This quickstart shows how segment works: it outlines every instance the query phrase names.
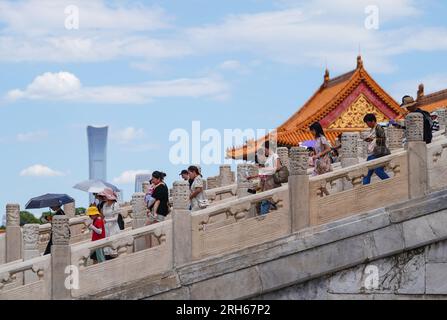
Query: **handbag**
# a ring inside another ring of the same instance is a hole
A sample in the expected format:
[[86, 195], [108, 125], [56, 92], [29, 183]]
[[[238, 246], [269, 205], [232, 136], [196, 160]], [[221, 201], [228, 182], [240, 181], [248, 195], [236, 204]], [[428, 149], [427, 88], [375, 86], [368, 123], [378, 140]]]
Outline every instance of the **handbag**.
[[123, 217], [121, 214], [118, 214], [117, 222], [120, 230], [124, 230], [125, 229], [125, 225]]
[[275, 183], [276, 184], [288, 183], [289, 171], [287, 167], [282, 165], [282, 162], [281, 164], [281, 168], [273, 174], [273, 179]]

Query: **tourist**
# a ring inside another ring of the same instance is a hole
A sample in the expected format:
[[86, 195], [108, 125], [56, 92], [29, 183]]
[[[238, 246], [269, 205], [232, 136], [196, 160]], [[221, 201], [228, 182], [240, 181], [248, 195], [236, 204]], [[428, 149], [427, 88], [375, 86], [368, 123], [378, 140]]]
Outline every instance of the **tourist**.
[[[106, 201], [105, 197], [98, 194], [99, 193], [94, 193], [95, 201], [96, 205], [99, 211], [102, 215], [102, 209]], [[95, 205], [95, 204], [91, 204], [94, 205]]]
[[145, 197], [144, 199], [146, 206], [149, 212], [149, 209], [155, 201], [155, 200], [152, 196], [155, 186], [153, 183], [152, 178], [150, 181], [144, 182], [143, 183], [143, 192], [145, 193]]
[[208, 201], [205, 194], [204, 189], [204, 183], [202, 177], [199, 170], [197, 166], [190, 166], [188, 169], [189, 176], [192, 182], [190, 186], [190, 194], [189, 198], [191, 202], [191, 210], [192, 212], [200, 210], [206, 208], [208, 205]]
[[406, 109], [411, 113], [415, 112], [418, 113], [422, 114], [423, 118], [423, 140], [427, 143], [425, 144], [430, 144], [432, 140], [433, 134], [432, 136], [433, 121], [429, 113], [419, 108], [419, 102], [415, 101], [413, 97], [407, 95], [402, 98], [402, 102], [401, 107]]
[[169, 213], [169, 204], [168, 206], [169, 198], [169, 191], [164, 181], [166, 174], [162, 172], [158, 171], [154, 171], [152, 174], [152, 181], [154, 188], [152, 195], [154, 201], [149, 208], [149, 224], [160, 222], [164, 221]]
[[332, 164], [338, 162], [339, 160], [339, 153], [338, 149], [333, 148], [331, 151], [330, 155], [331, 161]]
[[313, 176], [324, 174], [332, 171], [331, 161], [330, 154], [331, 150], [331, 146], [325, 135], [322, 127], [319, 122], [315, 122], [310, 126], [310, 130], [314, 136], [316, 141], [315, 146], [315, 150], [316, 154], [313, 157], [314, 165], [314, 169]]
[[[92, 223], [90, 223], [88, 227], [92, 232], [92, 241], [97, 241], [105, 238], [105, 234], [106, 234], [104, 222], [98, 209], [96, 206], [90, 206], [87, 210], [87, 215], [92, 219]], [[103, 248], [98, 248], [89, 256], [94, 262], [94, 264], [106, 261]]]
[[[270, 149], [270, 145], [269, 141], [265, 141], [264, 146], [264, 151], [266, 159], [263, 165], [259, 170], [259, 175], [246, 177], [249, 180], [254, 179], [259, 177], [261, 181], [261, 190], [266, 191], [282, 186], [279, 184], [275, 183], [273, 176], [281, 167], [279, 156], [274, 152]], [[269, 213], [271, 208], [275, 206], [268, 200], [262, 200], [260, 206], [260, 215], [265, 215]]]
[[[368, 114], [364, 116], [364, 121], [370, 129], [370, 132], [367, 138], [363, 139], [368, 143], [367, 152], [367, 162], [390, 154], [390, 152], [386, 146], [386, 138], [385, 131], [377, 122], [376, 116], [373, 114]], [[367, 175], [363, 179], [363, 185], [367, 185], [370, 184], [371, 178], [374, 172], [382, 181], [389, 178], [388, 174], [384, 171], [384, 167], [380, 167], [378, 168], [369, 170]]]
[[190, 180], [189, 175], [189, 174], [188, 170], [184, 170], [186, 169], [182, 170], [180, 174], [179, 174], [184, 181], [188, 181]]
[[433, 122], [432, 129], [432, 131], [439, 131], [440, 129], [440, 125], [438, 119], [438, 114], [436, 111], [431, 113], [431, 118]]
[[331, 162], [333, 163], [338, 162], [340, 157], [339, 154], [339, 150], [341, 149], [342, 145], [342, 133], [341, 133], [337, 136], [334, 147], [331, 148], [331, 154], [330, 152]]
[[[118, 217], [120, 213], [120, 209], [117, 203], [117, 198], [115, 194], [112, 189], [106, 188], [101, 192], [97, 195], [103, 196], [105, 198], [105, 202], [102, 209], [102, 212], [105, 224], [105, 236], [110, 237], [119, 233], [121, 230], [118, 223]], [[110, 247], [104, 248], [104, 252], [106, 260], [114, 259], [117, 255], [117, 250]]]
[[[56, 212], [53, 214], [48, 216], [48, 220], [52, 223], [52, 217], [55, 215], [65, 215], [65, 212], [63, 211], [61, 206], [56, 206], [54, 207], [50, 207], [50, 209], [54, 212]], [[53, 235], [51, 231], [50, 236], [50, 238], [45, 250], [44, 255], [51, 254], [52, 241], [52, 237]]]
[[316, 153], [314, 148], [312, 147], [308, 147], [307, 149], [309, 157], [308, 161], [308, 165], [309, 167], [313, 167], [314, 165], [313, 157]]

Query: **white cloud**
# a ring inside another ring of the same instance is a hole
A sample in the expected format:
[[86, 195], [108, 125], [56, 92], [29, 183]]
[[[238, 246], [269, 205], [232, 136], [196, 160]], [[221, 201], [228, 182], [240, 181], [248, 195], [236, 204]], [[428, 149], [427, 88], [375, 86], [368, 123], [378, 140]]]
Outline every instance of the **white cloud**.
[[68, 6], [76, 6], [78, 9], [80, 22], [78, 31], [82, 32], [99, 30], [116, 32], [120, 33], [132, 31], [146, 31], [160, 29], [169, 27], [172, 19], [159, 7], [150, 7], [138, 3], [127, 1], [114, 1], [113, 6], [102, 0], [30, 0], [26, 1], [0, 1], [0, 21], [7, 25], [6, 30], [9, 33], [24, 34], [29, 34], [33, 35], [43, 33], [62, 33], [66, 31], [65, 26], [65, 21], [69, 15], [65, 11]]
[[[430, 6], [411, 0], [332, 0], [275, 0], [279, 6], [278, 10], [246, 14], [234, 14], [210, 24], [183, 28], [173, 26], [174, 20], [161, 9], [128, 1], [107, 5], [105, 0], [73, 1], [30, 0], [17, 2], [3, 0], [0, 5], [0, 28], [0, 61], [94, 62], [127, 58], [132, 60], [131, 65], [141, 70], [155, 70], [162, 59], [171, 59], [180, 57], [235, 53], [251, 54], [256, 59], [264, 59], [290, 65], [323, 67], [326, 59], [331, 70], [338, 72], [353, 68], [360, 46], [369, 70], [376, 72], [391, 72], [395, 70], [392, 58], [408, 52], [447, 51], [447, 27], [425, 26], [418, 19]], [[78, 5], [80, 10], [80, 30], [64, 30], [64, 7], [69, 4]], [[379, 30], [367, 30], [363, 24], [368, 16], [364, 9], [372, 4], [379, 8]], [[91, 94], [93, 99], [100, 99], [100, 92], [109, 88], [97, 88]], [[10, 91], [11, 98], [21, 98], [23, 91]], [[124, 95], [127, 101], [134, 92], [125, 90], [117, 95]], [[148, 101], [138, 93], [133, 102]]]
[[111, 137], [119, 144], [129, 144], [129, 143], [134, 141], [135, 140], [141, 139], [145, 137], [145, 134], [144, 129], [140, 128], [141, 129], [137, 129], [133, 127], [127, 127], [127, 128], [119, 130], [115, 131], [117, 132], [112, 132]]
[[[171, 29], [172, 18], [167, 15], [160, 7], [144, 5], [129, 1], [122, 2], [116, 1], [112, 6], [104, 0], [57, 0], [30, 0], [26, 1], [0, 1], [0, 60], [11, 62], [31, 61], [54, 62], [93, 62], [117, 59], [124, 57], [154, 59], [176, 57], [188, 54], [189, 49], [180, 42], [167, 39], [157, 39], [147, 33], [162, 29]], [[69, 15], [65, 13], [65, 7], [75, 5], [79, 10], [79, 29], [73, 30], [66, 30], [65, 21]]]
[[42, 177], [47, 177], [64, 176], [65, 174], [61, 172], [52, 169], [44, 165], [38, 164], [36, 164], [24, 169], [20, 172], [20, 176]]
[[[417, 24], [415, 18], [420, 12], [411, 0], [387, 1], [383, 0], [373, 1], [379, 7], [379, 30], [369, 30], [365, 28], [365, 21], [368, 15], [365, 11], [366, 6], [372, 4], [368, 0], [341, 0], [331, 1], [315, 0], [313, 1], [288, 1], [289, 5], [281, 10], [249, 14], [230, 15], [223, 22], [189, 29], [186, 31], [191, 47], [201, 54], [247, 52], [255, 56], [286, 64], [305, 66], [311, 65], [321, 67], [327, 62], [332, 71], [345, 71], [355, 67], [355, 57], [359, 51], [359, 44], [367, 65], [368, 69], [377, 72], [394, 72], [392, 58], [403, 53], [418, 51], [447, 51], [447, 28], [425, 27]], [[407, 24], [410, 16], [412, 23]]]
[[130, 184], [135, 182], [135, 176], [138, 174], [150, 174], [151, 172], [147, 170], [127, 170], [129, 171], [124, 171], [120, 176], [113, 179], [113, 182], [117, 184]]
[[82, 86], [81, 82], [75, 75], [67, 72], [52, 73], [48, 72], [35, 78], [33, 82], [27, 86], [25, 90], [16, 89], [12, 90], [7, 93], [6, 97], [10, 102], [22, 99], [37, 100], [72, 101], [94, 103], [123, 104], [142, 104], [152, 102], [155, 98], [178, 97], [200, 98], [201, 97], [218, 98], [222, 96], [228, 95], [229, 87], [220, 77], [187, 78], [163, 81], [155, 81], [130, 85], [116, 86], [108, 86], [86, 87]]
[[20, 142], [37, 142], [42, 140], [48, 137], [48, 133], [49, 132], [41, 130], [43, 131], [38, 131], [25, 133], [21, 133], [17, 134], [17, 141]]

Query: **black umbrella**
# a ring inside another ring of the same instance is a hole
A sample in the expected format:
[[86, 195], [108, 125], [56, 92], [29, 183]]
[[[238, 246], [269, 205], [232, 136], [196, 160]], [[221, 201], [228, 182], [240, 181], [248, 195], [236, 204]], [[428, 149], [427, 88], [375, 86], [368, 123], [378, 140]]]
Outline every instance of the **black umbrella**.
[[74, 202], [75, 200], [69, 196], [65, 194], [46, 194], [41, 196], [30, 199], [26, 205], [26, 209], [33, 209], [49, 207], [54, 207], [61, 206], [65, 204]]

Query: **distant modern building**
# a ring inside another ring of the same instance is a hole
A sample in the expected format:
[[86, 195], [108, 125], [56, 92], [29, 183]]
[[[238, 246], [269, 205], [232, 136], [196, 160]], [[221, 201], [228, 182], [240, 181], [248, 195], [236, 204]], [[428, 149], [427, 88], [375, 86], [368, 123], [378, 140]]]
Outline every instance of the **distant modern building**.
[[135, 178], [135, 192], [141, 192], [143, 191], [142, 187], [142, 183], [145, 181], [150, 181], [152, 177], [151, 174], [137, 174]]
[[[98, 127], [88, 126], [87, 129], [88, 144], [89, 156], [89, 179], [99, 179], [107, 181], [107, 145], [108, 127]], [[92, 195], [90, 195], [90, 202], [94, 201]]]

